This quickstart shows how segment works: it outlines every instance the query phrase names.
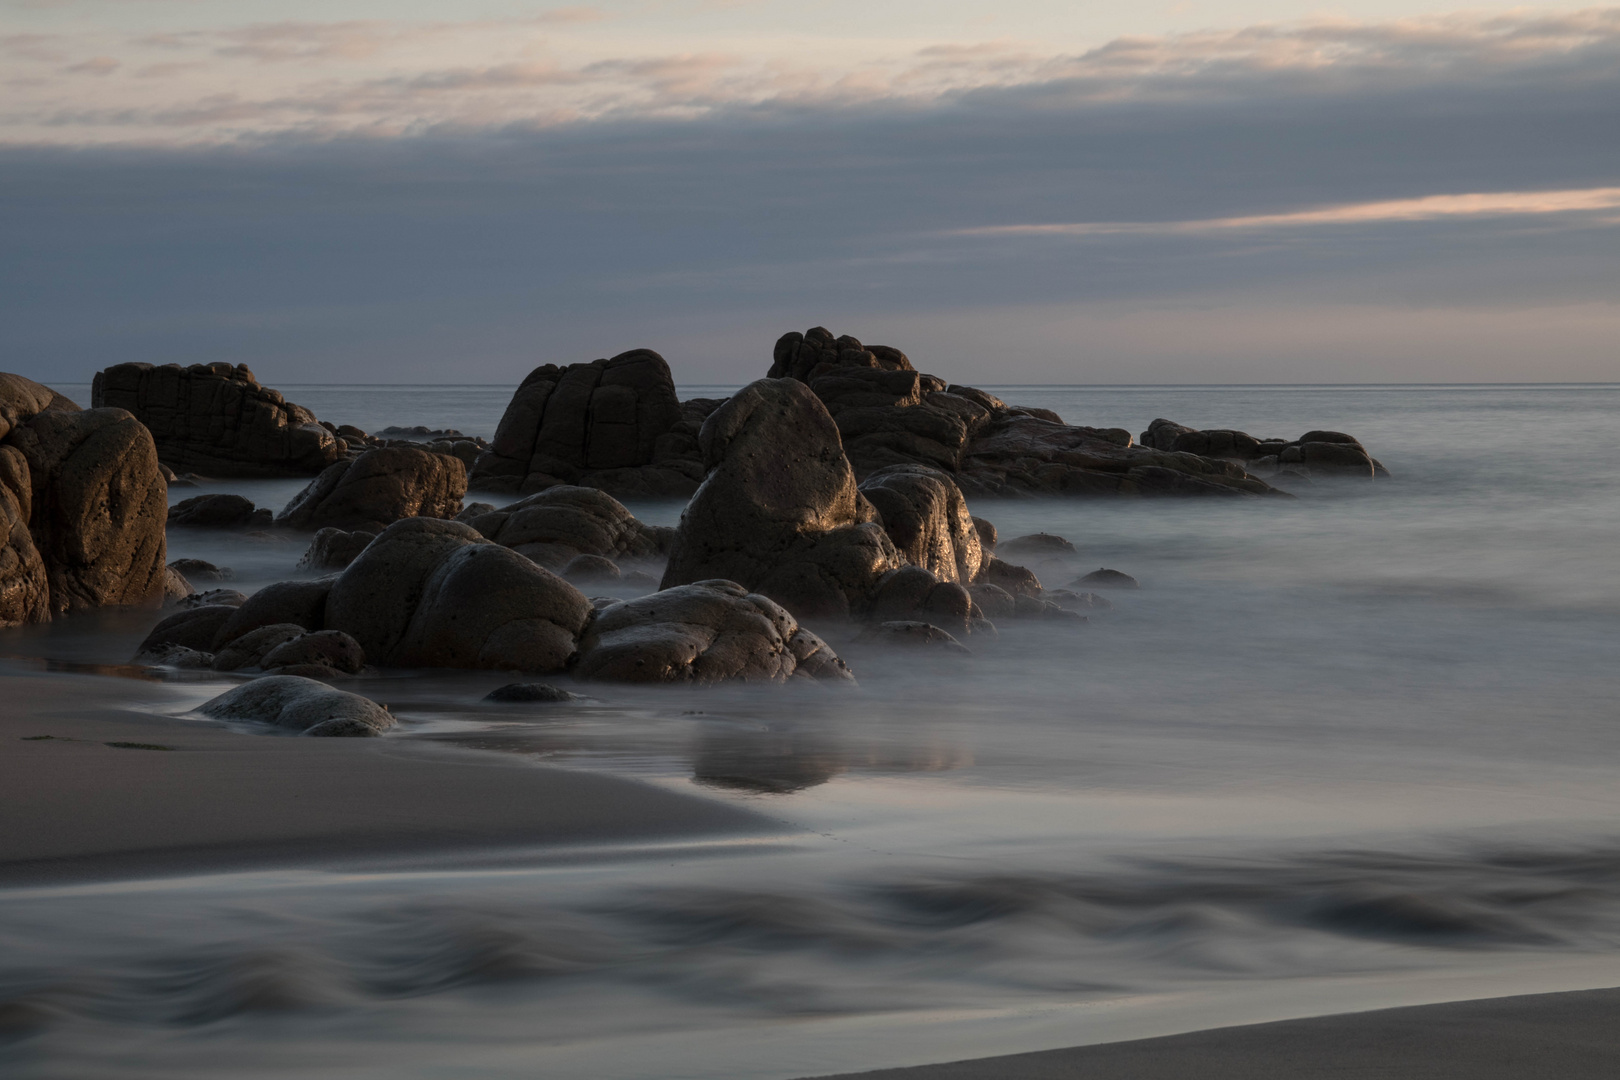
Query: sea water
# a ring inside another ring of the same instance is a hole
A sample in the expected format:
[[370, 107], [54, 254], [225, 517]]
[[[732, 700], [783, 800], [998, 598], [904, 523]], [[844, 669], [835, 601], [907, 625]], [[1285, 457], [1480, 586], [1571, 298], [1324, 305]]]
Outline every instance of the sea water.
[[[871, 652], [841, 627], [821, 627], [856, 669], [859, 687], [589, 688], [593, 701], [491, 715], [475, 703], [499, 678], [427, 672], [386, 681], [401, 740], [436, 740], [630, 777], [755, 809], [772, 825], [760, 834], [669, 845], [491, 853], [312, 870], [0, 891], [0, 1060], [17, 1076], [795, 1077], [1385, 1005], [1620, 983], [1620, 549], [1620, 386], [994, 387], [1009, 402], [1053, 408], [1070, 422], [1142, 430], [1154, 417], [1288, 438], [1318, 427], [1352, 432], [1391, 470], [1390, 481], [1293, 483], [1293, 499], [975, 501], [1005, 538], [1043, 530], [1071, 539], [1079, 554], [1032, 564], [1050, 587], [1105, 565], [1141, 579], [1084, 622], [1008, 622], [960, 661]], [[493, 431], [510, 388], [286, 387], [287, 396], [338, 422]], [[301, 546], [174, 532], [170, 554], [234, 562], [244, 588], [290, 575]], [[66, 623], [7, 638], [8, 651], [96, 653], [98, 641]], [[218, 484], [279, 506], [300, 482]], [[176, 715], [227, 684], [176, 686]], [[636, 504], [645, 520], [673, 523], [678, 504]]]

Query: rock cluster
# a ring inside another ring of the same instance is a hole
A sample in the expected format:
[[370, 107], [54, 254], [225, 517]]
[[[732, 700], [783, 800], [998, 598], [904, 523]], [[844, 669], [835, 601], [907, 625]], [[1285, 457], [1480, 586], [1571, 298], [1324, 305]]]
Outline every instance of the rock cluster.
[[277, 526], [310, 531], [325, 529], [380, 531], [392, 523], [412, 517], [452, 518], [461, 511], [467, 483], [465, 466], [459, 458], [407, 446], [393, 446], [368, 451], [328, 466], [274, 518]]
[[1258, 438], [1241, 431], [1225, 429], [1197, 430], [1159, 417], [1139, 437], [1143, 445], [1167, 451], [1238, 463], [1256, 475], [1343, 476], [1371, 479], [1390, 476], [1384, 466], [1371, 456], [1357, 439], [1341, 432], [1313, 430], [1292, 441], [1278, 438]]
[[690, 495], [703, 477], [696, 442], [697, 429], [718, 401], [678, 402], [668, 364], [655, 351], [639, 349], [606, 359], [560, 367], [548, 364], [534, 370], [523, 380], [502, 418], [490, 450], [478, 458], [469, 481], [474, 490], [528, 494], [563, 484], [597, 488], [622, 496], [666, 497]]
[[125, 409], [150, 430], [162, 463], [179, 473], [195, 473], [215, 477], [271, 477], [313, 475], [344, 457], [347, 445], [304, 408], [286, 401], [278, 391], [261, 386], [248, 367], [220, 362], [188, 366], [126, 363], [107, 368], [94, 376], [92, 406]]
[[96, 607], [158, 604], [175, 586], [165, 565], [166, 488], [150, 433], [126, 411], [116, 408], [82, 409], [47, 387], [19, 376], [0, 373], [0, 625], [40, 622], [57, 615]]

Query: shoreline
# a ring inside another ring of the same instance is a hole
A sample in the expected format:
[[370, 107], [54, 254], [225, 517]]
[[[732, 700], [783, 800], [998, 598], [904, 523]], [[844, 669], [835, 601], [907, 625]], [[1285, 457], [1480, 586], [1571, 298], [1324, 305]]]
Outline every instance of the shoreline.
[[722, 802], [617, 777], [553, 767], [516, 757], [404, 739], [314, 739], [238, 733], [225, 727], [138, 711], [174, 700], [174, 689], [163, 683], [55, 671], [37, 672], [17, 663], [0, 662], [9, 706], [0, 724], [0, 815], [9, 825], [0, 836], [0, 889], [262, 868], [351, 867], [356, 861], [407, 858], [483, 860], [517, 848], [617, 845], [780, 834], [782, 824]]

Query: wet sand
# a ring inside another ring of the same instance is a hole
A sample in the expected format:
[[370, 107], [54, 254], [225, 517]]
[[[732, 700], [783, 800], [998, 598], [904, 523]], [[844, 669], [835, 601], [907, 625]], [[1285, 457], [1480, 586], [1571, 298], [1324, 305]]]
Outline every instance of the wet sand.
[[0, 661], [0, 869], [0, 886], [125, 877], [150, 877], [258, 866], [340, 867], [368, 857], [473, 853], [516, 846], [607, 844], [781, 831], [780, 823], [713, 801], [618, 778], [548, 767], [513, 757], [398, 739], [306, 739], [245, 734], [210, 724], [139, 712], [142, 707], [174, 706], [174, 688], [134, 679], [34, 670], [17, 662]]
[[1477, 1000], [1224, 1028], [1172, 1036], [916, 1067], [845, 1074], [838, 1080], [1109, 1080], [1383, 1080], [1603, 1080], [1620, 1075], [1620, 988]]

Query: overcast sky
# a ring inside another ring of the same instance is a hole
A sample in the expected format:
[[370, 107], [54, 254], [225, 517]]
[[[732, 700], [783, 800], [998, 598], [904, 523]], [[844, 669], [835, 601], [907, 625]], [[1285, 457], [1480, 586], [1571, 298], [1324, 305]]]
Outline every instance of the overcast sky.
[[682, 382], [739, 382], [763, 374], [778, 334], [815, 325], [904, 349], [926, 371], [985, 382], [1611, 381], [1620, 378], [1620, 9], [1509, 5], [1461, 10], [1420, 0], [1361, 0], [1328, 10], [1269, 0], [1159, 4], [677, 0], [566, 5], [358, 0], [0, 0], [0, 368], [67, 383], [120, 360], [249, 362], [266, 382], [513, 382], [537, 363], [585, 360], [645, 345], [665, 353]]

